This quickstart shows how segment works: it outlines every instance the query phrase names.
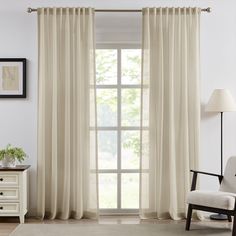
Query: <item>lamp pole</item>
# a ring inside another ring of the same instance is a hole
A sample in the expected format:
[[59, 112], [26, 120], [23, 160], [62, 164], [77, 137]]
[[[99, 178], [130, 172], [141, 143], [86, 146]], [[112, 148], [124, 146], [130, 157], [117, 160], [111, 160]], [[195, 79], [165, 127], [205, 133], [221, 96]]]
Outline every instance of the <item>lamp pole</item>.
[[221, 174], [223, 177], [223, 112], [221, 112]]
[[[223, 112], [220, 112], [221, 116], [221, 176], [223, 176]], [[210, 214], [210, 219], [215, 220], [227, 220], [228, 218], [228, 216], [223, 214], [212, 214], [211, 216]]]

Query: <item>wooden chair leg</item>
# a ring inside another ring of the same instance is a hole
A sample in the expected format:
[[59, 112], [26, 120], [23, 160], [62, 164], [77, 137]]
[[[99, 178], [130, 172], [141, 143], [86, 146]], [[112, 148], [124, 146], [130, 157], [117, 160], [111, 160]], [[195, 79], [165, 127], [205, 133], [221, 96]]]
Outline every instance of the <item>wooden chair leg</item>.
[[232, 218], [231, 215], [228, 215], [228, 222], [232, 222]]
[[233, 223], [232, 236], [236, 236], [236, 215], [235, 213]]
[[188, 231], [189, 231], [191, 222], [192, 214], [192, 206], [190, 203], [188, 207], [187, 217], [186, 224], [186, 228], [184, 228]]

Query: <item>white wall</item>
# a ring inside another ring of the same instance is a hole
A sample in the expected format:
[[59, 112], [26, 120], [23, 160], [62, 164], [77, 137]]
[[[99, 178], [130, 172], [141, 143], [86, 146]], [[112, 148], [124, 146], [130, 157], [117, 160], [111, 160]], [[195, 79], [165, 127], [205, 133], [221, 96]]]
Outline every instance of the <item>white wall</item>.
[[[187, 6], [212, 7], [212, 13], [202, 13], [201, 30], [201, 86], [202, 90], [201, 94], [202, 106], [201, 139], [201, 154], [200, 165], [201, 169], [214, 172], [219, 172], [220, 158], [220, 116], [204, 113], [204, 105], [207, 101], [212, 91], [216, 88], [229, 88], [236, 99], [236, 1], [234, 0], [165, 0], [161, 1], [155, 0], [141, 0], [137, 1], [131, 0], [76, 0], [40, 0], [36, 1], [30, 0], [9, 0], [0, 2], [0, 57], [26, 57], [28, 60], [27, 83], [28, 81], [27, 99], [0, 99], [0, 147], [4, 146], [8, 143], [21, 146], [25, 149], [29, 156], [27, 163], [32, 165], [30, 172], [30, 208], [32, 213], [36, 205], [36, 177], [37, 155], [37, 38], [37, 18], [35, 13], [30, 14], [26, 13], [27, 7], [58, 6], [89, 6], [97, 8], [141, 8], [147, 6]], [[113, 14], [105, 13], [100, 13], [96, 15], [97, 24], [97, 39], [100, 43], [104, 41], [109, 42], [116, 40], [120, 42], [140, 42], [141, 36], [141, 14], [123, 14], [119, 13]], [[225, 113], [225, 159], [232, 155], [236, 155], [236, 113]], [[200, 185], [205, 189], [217, 189], [217, 181], [204, 178]]]

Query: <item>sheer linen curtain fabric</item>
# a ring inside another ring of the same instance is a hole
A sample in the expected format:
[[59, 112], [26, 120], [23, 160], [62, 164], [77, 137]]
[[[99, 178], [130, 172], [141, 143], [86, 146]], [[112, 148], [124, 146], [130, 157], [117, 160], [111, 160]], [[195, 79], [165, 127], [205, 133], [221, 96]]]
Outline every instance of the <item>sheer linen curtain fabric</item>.
[[78, 219], [83, 217], [96, 218], [98, 210], [97, 174], [96, 116], [95, 93], [95, 69], [94, 24], [94, 10], [90, 8], [40, 8], [38, 14], [39, 69], [38, 114], [38, 203], [37, 210], [40, 217], [67, 219], [71, 217]]
[[186, 200], [186, 196], [190, 188], [190, 168], [198, 168], [199, 146], [200, 110], [199, 81], [199, 23], [201, 10], [197, 8], [145, 8], [143, 11], [143, 49], [142, 72], [142, 100], [141, 105], [142, 109], [141, 130], [141, 173], [140, 214], [142, 218], [171, 218], [177, 220], [185, 217], [187, 209]]

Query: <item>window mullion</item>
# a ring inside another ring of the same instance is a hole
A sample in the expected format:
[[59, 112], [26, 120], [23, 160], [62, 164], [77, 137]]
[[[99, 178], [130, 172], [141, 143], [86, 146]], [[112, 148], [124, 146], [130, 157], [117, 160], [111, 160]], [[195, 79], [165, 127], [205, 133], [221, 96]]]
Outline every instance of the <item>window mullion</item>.
[[117, 52], [118, 52], [117, 55], [118, 56], [117, 61], [117, 94], [118, 92], [117, 96], [118, 116], [117, 114], [118, 120], [118, 124], [117, 141], [117, 151], [118, 149], [117, 157], [118, 155], [117, 162], [118, 160], [117, 167], [118, 178], [117, 189], [117, 208], [120, 209], [121, 209], [121, 49], [119, 48]]

